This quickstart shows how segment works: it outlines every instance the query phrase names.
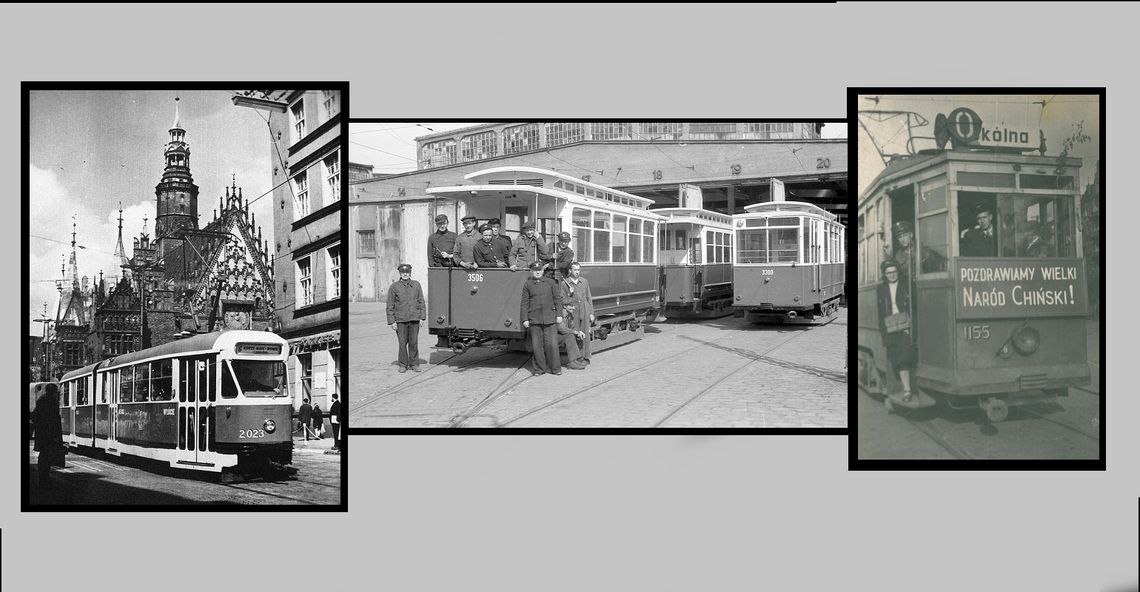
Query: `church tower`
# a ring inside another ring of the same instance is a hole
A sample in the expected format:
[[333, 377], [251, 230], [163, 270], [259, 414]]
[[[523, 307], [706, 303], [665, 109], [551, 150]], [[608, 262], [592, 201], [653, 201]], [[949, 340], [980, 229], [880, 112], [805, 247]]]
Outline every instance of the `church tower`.
[[180, 125], [177, 96], [175, 121], [170, 130], [170, 140], [164, 149], [165, 167], [161, 180], [156, 187], [157, 207], [155, 234], [156, 241], [170, 237], [175, 237], [187, 230], [196, 230], [198, 226], [198, 205], [197, 201], [199, 189], [194, 183], [190, 170], [190, 150], [184, 139], [185, 131]]

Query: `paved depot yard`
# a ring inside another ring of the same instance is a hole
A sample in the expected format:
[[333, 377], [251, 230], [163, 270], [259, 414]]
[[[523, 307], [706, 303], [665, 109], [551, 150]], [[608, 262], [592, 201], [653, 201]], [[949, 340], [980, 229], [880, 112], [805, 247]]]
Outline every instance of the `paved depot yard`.
[[672, 320], [647, 325], [645, 339], [594, 354], [592, 365], [580, 372], [563, 367], [563, 374], [532, 377], [528, 370], [530, 354], [483, 346], [457, 356], [449, 350], [433, 348], [437, 340], [422, 327], [420, 337], [421, 373], [396, 371], [396, 334], [386, 322], [383, 303], [350, 303], [350, 371], [353, 427], [729, 427], [846, 427], [847, 412], [847, 308], [842, 308], [834, 321], [822, 326], [753, 325], [733, 316], [693, 321]]

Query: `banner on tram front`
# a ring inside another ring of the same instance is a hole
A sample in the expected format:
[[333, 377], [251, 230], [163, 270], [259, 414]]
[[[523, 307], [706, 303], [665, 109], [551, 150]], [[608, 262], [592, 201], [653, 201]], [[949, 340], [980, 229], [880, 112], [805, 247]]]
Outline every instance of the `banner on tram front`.
[[958, 318], [1004, 318], [1084, 316], [1089, 313], [1084, 260], [1077, 258], [1050, 259], [1022, 258], [959, 258], [953, 275]]

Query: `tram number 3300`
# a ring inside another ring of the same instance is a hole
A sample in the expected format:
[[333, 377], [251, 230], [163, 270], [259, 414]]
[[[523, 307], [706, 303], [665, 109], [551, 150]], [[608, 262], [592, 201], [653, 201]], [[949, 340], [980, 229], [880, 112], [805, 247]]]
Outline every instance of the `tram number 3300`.
[[239, 439], [256, 438], [263, 438], [266, 436], [266, 432], [262, 429], [240, 429], [239, 432]]
[[962, 327], [965, 340], [969, 341], [976, 340], [984, 340], [990, 338], [990, 325], [966, 325]]

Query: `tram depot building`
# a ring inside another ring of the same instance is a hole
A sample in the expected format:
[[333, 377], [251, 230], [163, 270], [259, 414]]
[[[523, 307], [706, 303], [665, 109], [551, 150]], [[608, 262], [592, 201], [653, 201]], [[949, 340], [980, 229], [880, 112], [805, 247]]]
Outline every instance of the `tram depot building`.
[[[370, 176], [366, 167], [350, 164], [349, 247], [352, 257], [349, 280], [351, 301], [383, 301], [401, 262], [413, 265], [412, 277], [427, 288], [427, 242], [437, 214], [447, 214], [451, 232], [463, 232], [459, 219], [468, 213], [453, 199], [432, 197], [427, 188], [463, 185], [465, 174], [502, 166], [524, 166], [553, 171], [653, 200], [651, 208], [696, 207], [727, 214], [742, 213], [745, 206], [770, 201], [773, 179], [783, 183], [788, 200], [809, 202], [837, 215], [840, 223], [847, 225], [847, 139], [820, 139], [821, 124], [782, 122], [748, 123], [562, 123], [504, 123], [484, 124], [417, 138], [417, 170], [401, 174]], [[503, 218], [503, 231], [515, 239], [525, 219], [508, 215]], [[553, 233], [543, 235], [545, 242], [554, 241]]]

